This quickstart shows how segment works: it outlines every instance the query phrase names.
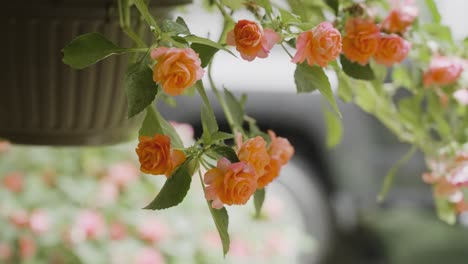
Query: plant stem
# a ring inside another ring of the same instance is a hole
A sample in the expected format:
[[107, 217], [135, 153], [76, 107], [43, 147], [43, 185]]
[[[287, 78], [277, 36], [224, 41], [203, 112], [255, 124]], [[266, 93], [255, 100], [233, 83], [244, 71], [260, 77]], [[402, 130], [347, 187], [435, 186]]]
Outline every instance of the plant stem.
[[147, 22], [155, 33], [156, 35], [156, 37], [159, 37], [161, 35], [161, 31], [155, 20], [151, 14], [146, 3], [142, 0], [134, 0], [134, 3], [137, 8], [146, 22]]
[[142, 40], [136, 32], [132, 29], [131, 25], [130, 12], [130, 8], [128, 4], [128, 0], [118, 0], [119, 21], [122, 29], [127, 35], [130, 38], [134, 41], [137, 47], [147, 47], [146, 43]]
[[288, 54], [291, 59], [293, 58], [292, 54], [288, 51], [284, 45], [284, 43], [282, 43], [280, 44], [284, 51]]

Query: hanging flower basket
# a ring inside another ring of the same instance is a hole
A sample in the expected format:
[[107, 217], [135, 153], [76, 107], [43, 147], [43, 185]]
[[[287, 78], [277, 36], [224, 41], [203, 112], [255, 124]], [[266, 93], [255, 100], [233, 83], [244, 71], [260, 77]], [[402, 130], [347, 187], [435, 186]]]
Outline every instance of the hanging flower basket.
[[[3, 52], [4, 61], [0, 67], [0, 138], [5, 138], [15, 143], [45, 145], [91, 145], [112, 144], [130, 139], [135, 133], [141, 120], [127, 118], [127, 103], [122, 81], [130, 56], [115, 56], [104, 62], [80, 71], [73, 70], [62, 62], [61, 49], [75, 37], [86, 32], [101, 32], [114, 41], [131, 47], [132, 43], [120, 28], [116, 1], [100, 0], [68, 0], [62, 1], [40, 0], [28, 0], [26, 1], [9, 1], [3, 4], [0, 13], [1, 33], [3, 37], [0, 43], [0, 48]], [[152, 6], [159, 6], [153, 12], [160, 17], [169, 17], [170, 6], [191, 2], [187, 0], [170, 1], [169, 0], [152, 1]]]

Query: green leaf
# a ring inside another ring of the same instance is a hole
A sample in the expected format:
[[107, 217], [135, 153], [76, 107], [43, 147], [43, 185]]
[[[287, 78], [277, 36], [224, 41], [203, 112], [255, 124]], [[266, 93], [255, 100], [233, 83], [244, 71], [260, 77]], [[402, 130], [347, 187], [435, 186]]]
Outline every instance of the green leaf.
[[349, 82], [350, 81], [342, 71], [340, 69], [339, 73], [337, 70], [338, 84], [338, 96], [345, 102], [351, 102], [352, 98], [353, 98], [353, 94], [351, 86]]
[[219, 157], [225, 157], [232, 163], [240, 162], [239, 161], [239, 159], [233, 148], [226, 146], [216, 146], [212, 148], [212, 151]]
[[256, 219], [259, 219], [261, 215], [261, 211], [265, 198], [265, 190], [264, 188], [262, 189], [257, 189], [255, 193], [254, 194], [254, 204], [256, 213], [255, 216]]
[[312, 66], [312, 67], [305, 63], [297, 65], [294, 76], [297, 90], [298, 93], [312, 92], [318, 89], [321, 93], [327, 100], [335, 111], [341, 118], [341, 114], [336, 103], [328, 78], [325, 74], [322, 68], [316, 66]]
[[438, 24], [426, 24], [421, 26], [421, 27], [424, 32], [437, 39], [437, 41], [444, 41], [450, 44], [454, 43], [453, 42], [452, 32], [449, 26]]
[[257, 4], [264, 8], [265, 9], [267, 13], [271, 14], [272, 12], [272, 8], [271, 4], [269, 0], [256, 0]]
[[[188, 28], [185, 23], [184, 21], [183, 24], [167, 19], [166, 19], [161, 22], [161, 30], [164, 32], [169, 34], [170, 35], [177, 35], [181, 34], [186, 35], [190, 34], [190, 32]], [[179, 22], [181, 21], [180, 19]]]
[[326, 144], [328, 148], [332, 148], [338, 145], [341, 141], [343, 134], [343, 130], [342, 123], [340, 118], [338, 118], [336, 114], [330, 111], [326, 105], [323, 105], [322, 110], [323, 112], [326, 125], [327, 136], [326, 137]]
[[408, 152], [399, 160], [395, 163], [385, 176], [380, 193], [379, 193], [377, 198], [378, 202], [382, 202], [384, 200], [393, 184], [395, 176], [398, 171], [402, 165], [406, 164], [414, 155], [417, 149], [415, 146], [412, 146]]
[[186, 33], [182, 33], [185, 34], [191, 34], [189, 29], [185, 21], [182, 17], [178, 16], [180, 17], [177, 17], [176, 22], [177, 23], [181, 25], [186, 29]]
[[196, 161], [188, 159], [175, 170], [165, 183], [164, 185], [154, 200], [147, 206], [143, 209], [148, 209], [157, 210], [166, 209], [177, 205], [182, 202], [190, 188], [193, 173], [198, 165]]
[[[282, 23], [285, 24], [300, 24], [301, 22], [301, 21], [300, 17], [292, 13], [291, 12], [291, 11], [284, 9], [280, 8], [277, 10], [279, 10], [281, 18]], [[295, 47], [295, 43], [294, 43], [293, 47]], [[295, 41], [295, 39], [293, 40]]]
[[222, 4], [233, 10], [237, 10], [243, 7], [244, 5], [243, 1], [235, 0], [221, 0]]
[[124, 81], [125, 89], [127, 97], [128, 107], [128, 119], [136, 115], [141, 112], [149, 105], [153, 102], [157, 92], [157, 88], [155, 83], [152, 77], [152, 71], [144, 61], [144, 60], [130, 65], [127, 70]]
[[441, 220], [451, 225], [455, 224], [456, 220], [456, 215], [454, 206], [451, 202], [446, 199], [438, 198], [436, 198], [435, 201], [436, 208], [438, 216]]
[[184, 38], [188, 41], [188, 42], [201, 44], [205, 45], [210, 46], [219, 50], [222, 50], [227, 52], [236, 57], [234, 53], [233, 53], [222, 45], [209, 39], [200, 37], [193, 35], [189, 35]]
[[201, 110], [201, 118], [203, 130], [202, 138], [203, 138], [205, 144], [210, 144], [211, 142], [211, 135], [218, 131], [218, 125], [214, 114], [211, 108], [210, 108], [205, 104], [203, 104]]
[[230, 139], [234, 138], [234, 135], [232, 134], [219, 131], [218, 131], [211, 135], [211, 141], [214, 142], [220, 141], [228, 139]]
[[227, 211], [224, 207], [220, 209], [213, 209], [209, 201], [208, 204], [213, 220], [215, 224], [223, 246], [223, 253], [225, 257], [228, 252], [230, 247], [230, 239], [228, 231], [229, 221], [229, 217]]
[[100, 33], [94, 32], [95, 33], [90, 33], [79, 36], [71, 41], [62, 51], [64, 56], [63, 58], [63, 62], [68, 65], [74, 68], [78, 69], [82, 69], [94, 64], [99, 61], [104, 59], [109, 56], [116, 54], [120, 54], [131, 51], [120, 47], [113, 43]]
[[372, 69], [369, 64], [364, 65], [364, 66], [358, 63], [352, 62], [349, 60], [343, 55], [340, 56], [340, 61], [344, 72], [349, 76], [356, 79], [365, 80], [373, 80], [375, 79], [375, 75]]
[[195, 52], [199, 54], [200, 59], [202, 68], [205, 68], [210, 62], [214, 56], [219, 50], [220, 49], [211, 46], [197, 43], [193, 43], [192, 42], [191, 47]]
[[339, 9], [339, 1], [337, 0], [325, 0], [326, 4], [334, 11], [335, 15], [338, 15]]
[[172, 125], [163, 118], [158, 111], [154, 109], [155, 108], [151, 105], [146, 108], [147, 109], [147, 113], [142, 125], [139, 131], [139, 136], [148, 136], [152, 137], [156, 134], [163, 134], [169, 136], [171, 140], [172, 147], [177, 148], [183, 148], [183, 143], [179, 136]]
[[435, 0], [425, 0], [426, 5], [428, 8], [431, 14], [433, 22], [439, 24], [440, 24], [441, 20], [441, 17], [436, 4], [434, 1]]
[[229, 111], [232, 115], [232, 120], [235, 124], [237, 126], [241, 128], [244, 120], [244, 110], [242, 106], [242, 105], [230, 91], [225, 88], [224, 91], [224, 95], [226, 102], [227, 106], [229, 109]]

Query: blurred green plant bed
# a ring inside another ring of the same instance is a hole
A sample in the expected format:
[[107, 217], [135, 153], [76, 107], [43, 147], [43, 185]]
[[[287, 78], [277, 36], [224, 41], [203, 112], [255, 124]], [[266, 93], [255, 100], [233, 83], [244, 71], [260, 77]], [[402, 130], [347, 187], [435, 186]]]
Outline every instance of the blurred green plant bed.
[[116, 146], [97, 148], [60, 148], [12, 146], [5, 142], [0, 142], [0, 259], [0, 263], [137, 263], [185, 263], [296, 263], [301, 254], [312, 249], [315, 242], [303, 231], [299, 208], [288, 206], [287, 197], [273, 186], [265, 202], [262, 220], [252, 221], [254, 206], [230, 208], [231, 251], [225, 260], [220, 253], [222, 246], [202, 194], [201, 185], [195, 180], [187, 198], [179, 207], [157, 212], [134, 207], [147, 204], [163, 185], [165, 178], [140, 174], [134, 152], [135, 142]]

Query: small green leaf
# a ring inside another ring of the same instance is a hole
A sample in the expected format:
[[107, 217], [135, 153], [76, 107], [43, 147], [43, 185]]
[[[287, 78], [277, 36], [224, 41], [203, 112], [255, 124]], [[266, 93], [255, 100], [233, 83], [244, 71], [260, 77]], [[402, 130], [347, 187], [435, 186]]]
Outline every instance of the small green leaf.
[[261, 215], [261, 211], [265, 198], [265, 190], [264, 188], [262, 189], [257, 189], [255, 193], [254, 194], [254, 204], [256, 213], [255, 216], [256, 219], [259, 219]]
[[233, 148], [226, 146], [217, 146], [211, 149], [218, 157], [225, 157], [232, 163], [240, 162], [239, 161], [239, 159]]
[[441, 17], [436, 4], [434, 1], [435, 0], [425, 0], [426, 5], [428, 8], [431, 14], [433, 22], [439, 24], [440, 24], [441, 20]]
[[350, 81], [342, 71], [340, 70], [341, 71], [337, 72], [338, 80], [338, 96], [345, 102], [351, 102], [352, 98], [353, 98], [353, 94], [351, 86], [349, 82]]
[[[291, 11], [284, 9], [280, 8], [277, 10], [279, 10], [281, 18], [282, 23], [287, 24], [300, 24], [301, 22], [301, 21], [300, 17], [292, 13], [291, 12]], [[294, 46], [292, 47], [295, 47], [295, 43]]]
[[214, 114], [211, 108], [210, 109], [207, 105], [203, 104], [201, 110], [201, 118], [203, 130], [202, 138], [203, 138], [205, 144], [210, 144], [211, 142], [211, 135], [218, 131], [218, 125]]
[[222, 45], [209, 39], [200, 37], [193, 35], [189, 35], [184, 38], [188, 41], [188, 42], [201, 44], [213, 47], [214, 48], [225, 51], [236, 57], [234, 53], [233, 53]]
[[177, 23], [181, 25], [186, 29], [186, 33], [182, 33], [185, 34], [191, 34], [189, 29], [185, 21], [182, 17], [178, 16], [180, 17], [177, 17], [176, 22]]
[[141, 127], [139, 131], [139, 135], [142, 136], [147, 136], [152, 137], [156, 134], [162, 134], [163, 132], [158, 120], [158, 119], [152, 106], [148, 106], [146, 110], [146, 115]]
[[337, 0], [325, 0], [326, 4], [334, 11], [335, 15], [338, 15], [339, 9], [339, 1]]
[[241, 104], [231, 92], [225, 88], [224, 91], [224, 95], [226, 102], [227, 106], [229, 109], [229, 111], [232, 115], [232, 120], [235, 124], [237, 126], [241, 128], [244, 120], [244, 110]]
[[256, 0], [257, 4], [264, 8], [265, 9], [267, 13], [271, 14], [272, 12], [272, 8], [271, 4], [269, 0]]
[[446, 199], [440, 198], [436, 198], [435, 201], [436, 208], [438, 216], [441, 220], [451, 225], [455, 224], [456, 220], [456, 215], [454, 206], [451, 202]]
[[312, 67], [305, 63], [297, 65], [294, 76], [295, 80], [296, 86], [298, 93], [312, 92], [318, 89], [320, 92], [327, 100], [335, 111], [341, 118], [341, 114], [336, 103], [328, 78], [325, 74], [322, 68], [315, 66]]
[[161, 29], [162, 31], [167, 33], [170, 35], [177, 35], [181, 34], [186, 35], [190, 34], [190, 32], [188, 28], [185, 24], [185, 21], [183, 24], [167, 19], [166, 19], [162, 21], [161, 25]]
[[147, 113], [142, 125], [139, 131], [139, 136], [148, 136], [152, 137], [156, 134], [163, 134], [169, 136], [171, 140], [172, 147], [177, 148], [183, 148], [183, 143], [179, 136], [172, 125], [163, 118], [158, 111], [154, 109], [155, 108], [151, 105], [146, 108], [147, 109]]
[[193, 43], [192, 42], [191, 47], [195, 52], [199, 54], [200, 59], [202, 68], [205, 68], [210, 62], [214, 56], [219, 50], [220, 49], [211, 46], [197, 43]]
[[376, 78], [375, 77], [374, 73], [369, 64], [364, 65], [364, 66], [358, 63], [352, 62], [343, 55], [340, 56], [340, 61], [344, 72], [349, 76], [356, 79], [365, 80], [373, 80]]
[[99, 61], [104, 59], [109, 56], [116, 54], [121, 54], [127, 52], [128, 50], [120, 47], [113, 43], [100, 33], [94, 32], [95, 33], [90, 33], [79, 36], [70, 42], [62, 51], [64, 56], [63, 58], [63, 62], [68, 65], [74, 68], [78, 69], [82, 69], [94, 64]]
[[336, 114], [330, 111], [326, 105], [323, 105], [322, 110], [324, 117], [326, 125], [327, 136], [326, 137], [326, 143], [327, 147], [331, 149], [338, 145], [341, 141], [343, 134], [343, 130], [342, 123], [340, 118], [338, 118]]
[[198, 166], [196, 161], [188, 159], [175, 170], [165, 183], [164, 185], [154, 200], [147, 206], [143, 209], [148, 209], [157, 210], [166, 209], [177, 205], [182, 202], [190, 188], [192, 177], [196, 167]]
[[219, 131], [218, 131], [211, 135], [211, 141], [214, 142], [220, 141], [228, 139], [230, 139], [234, 138], [234, 135], [232, 134]]
[[415, 146], [412, 146], [408, 152], [399, 160], [395, 163], [385, 176], [380, 193], [379, 193], [377, 198], [378, 202], [382, 202], [386, 197], [393, 184], [395, 176], [398, 171], [402, 165], [406, 164], [414, 155], [417, 149]]
[[127, 70], [124, 81], [125, 89], [127, 97], [128, 107], [128, 119], [136, 115], [145, 109], [149, 105], [153, 102], [157, 92], [157, 88], [155, 83], [152, 77], [152, 71], [144, 61], [138, 62], [130, 65]]
[[208, 204], [213, 220], [215, 224], [223, 246], [223, 253], [225, 257], [228, 252], [230, 247], [230, 239], [228, 231], [229, 221], [229, 217], [227, 211], [224, 207], [220, 209], [213, 209], [209, 201]]

